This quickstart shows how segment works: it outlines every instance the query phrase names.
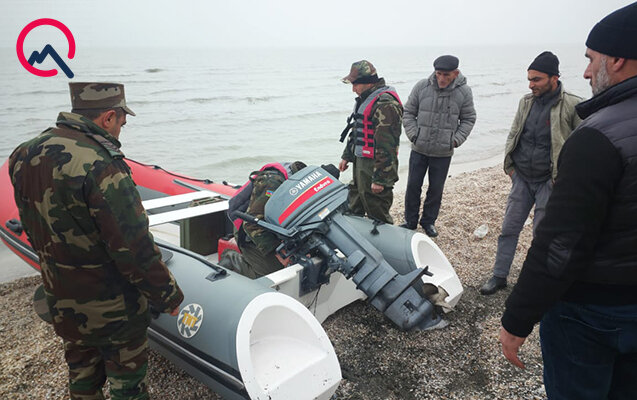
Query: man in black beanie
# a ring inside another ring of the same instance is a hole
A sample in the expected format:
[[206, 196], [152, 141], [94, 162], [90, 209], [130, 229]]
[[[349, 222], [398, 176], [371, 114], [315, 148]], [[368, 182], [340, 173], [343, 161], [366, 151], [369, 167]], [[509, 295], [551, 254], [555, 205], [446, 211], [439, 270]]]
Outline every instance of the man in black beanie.
[[527, 71], [530, 93], [522, 98], [505, 146], [504, 170], [511, 178], [512, 184], [506, 208], [494, 263], [493, 274], [480, 288], [481, 295], [491, 295], [506, 287], [506, 282], [514, 257], [520, 233], [531, 210], [535, 206], [533, 221], [534, 232], [544, 216], [545, 209], [557, 172], [557, 158], [566, 139], [581, 121], [575, 111], [575, 106], [583, 99], [566, 91], [559, 79], [559, 60], [551, 51], [544, 51], [536, 57], [529, 66]]
[[516, 353], [540, 319], [540, 338], [544, 363], [544, 382], [548, 399], [633, 399], [637, 397], [637, 2], [609, 14], [593, 27], [586, 42], [586, 57], [590, 60], [583, 77], [590, 80], [594, 96], [576, 107], [577, 112], [584, 120], [564, 144], [559, 160], [559, 170], [553, 191], [546, 208], [546, 215], [538, 229], [526, 259], [518, 282], [507, 300], [500, 335], [504, 355], [516, 366], [523, 367]]

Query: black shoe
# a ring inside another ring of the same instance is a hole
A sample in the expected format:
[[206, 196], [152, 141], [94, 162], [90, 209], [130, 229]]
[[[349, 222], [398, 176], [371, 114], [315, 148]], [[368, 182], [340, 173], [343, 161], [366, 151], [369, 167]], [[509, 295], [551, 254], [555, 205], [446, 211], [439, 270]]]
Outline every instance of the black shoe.
[[413, 225], [406, 223], [402, 223], [404, 224], [399, 225], [399, 227], [411, 230], [416, 230], [416, 226], [415, 224]]
[[421, 224], [422, 227], [427, 235], [427, 236], [432, 237], [437, 237], [438, 235], [438, 233], [434, 225], [432, 224]]
[[485, 295], [490, 295], [495, 293], [500, 290], [504, 289], [507, 285], [506, 278], [502, 278], [494, 276], [493, 275], [490, 279], [485, 282], [479, 290], [480, 294]]

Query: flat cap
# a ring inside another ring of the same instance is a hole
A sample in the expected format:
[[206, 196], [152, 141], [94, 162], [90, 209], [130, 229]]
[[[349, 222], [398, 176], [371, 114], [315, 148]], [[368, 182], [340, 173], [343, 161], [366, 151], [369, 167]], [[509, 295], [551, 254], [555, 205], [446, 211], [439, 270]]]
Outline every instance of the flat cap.
[[457, 69], [459, 65], [459, 59], [452, 55], [444, 55], [439, 57], [434, 61], [433, 65], [435, 70], [444, 71], [452, 71]]
[[117, 83], [83, 82], [69, 82], [71, 101], [73, 110], [101, 109], [116, 108], [122, 108], [128, 114], [134, 116], [136, 115], [126, 104], [124, 89], [124, 85]]

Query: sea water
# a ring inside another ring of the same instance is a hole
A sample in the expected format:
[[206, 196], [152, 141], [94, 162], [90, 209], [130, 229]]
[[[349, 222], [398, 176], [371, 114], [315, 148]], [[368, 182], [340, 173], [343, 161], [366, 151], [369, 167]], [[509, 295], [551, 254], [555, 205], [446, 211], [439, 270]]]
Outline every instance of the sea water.
[[[529, 92], [526, 71], [533, 58], [544, 50], [553, 50], [560, 59], [561, 80], [568, 90], [583, 97], [590, 97], [590, 86], [582, 77], [586, 62], [583, 45], [557, 45], [552, 48], [533, 46], [382, 48], [173, 49], [169, 48], [78, 49], [75, 58], [67, 63], [75, 74], [74, 81], [108, 81], [124, 83], [128, 105], [138, 114], [129, 118], [121, 134], [122, 150], [130, 158], [195, 177], [243, 184], [250, 172], [268, 162], [302, 160], [308, 164], [339, 163], [343, 145], [338, 140], [356, 95], [340, 79], [349, 73], [350, 63], [362, 59], [370, 60], [387, 83], [395, 87], [405, 103], [414, 84], [432, 74], [432, 62], [439, 55], [450, 53], [459, 57], [461, 70], [473, 92], [477, 121], [469, 138], [454, 154], [451, 173], [501, 163], [505, 140], [521, 96]], [[71, 111], [67, 77], [62, 73], [50, 78], [40, 78], [30, 74], [19, 65], [14, 49], [0, 49], [0, 160], [4, 161], [19, 143], [32, 137], [53, 124], [59, 111]], [[399, 154], [401, 180], [397, 186], [404, 187], [409, 155], [409, 143], [403, 133]], [[45, 63], [41, 69], [56, 67]]]

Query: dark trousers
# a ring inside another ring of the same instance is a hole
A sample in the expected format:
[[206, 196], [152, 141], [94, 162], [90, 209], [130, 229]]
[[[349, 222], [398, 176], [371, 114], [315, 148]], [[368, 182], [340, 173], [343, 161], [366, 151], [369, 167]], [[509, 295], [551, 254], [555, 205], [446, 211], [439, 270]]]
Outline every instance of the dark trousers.
[[607, 306], [559, 302], [543, 316], [540, 326], [540, 339], [544, 364], [544, 383], [548, 399], [576, 399], [580, 400], [599, 399], [637, 399], [637, 305]]
[[419, 213], [421, 198], [423, 181], [426, 174], [428, 175], [428, 187], [422, 213], [420, 220], [420, 225], [429, 224], [434, 224], [438, 216], [441, 205], [443, 191], [451, 160], [451, 157], [432, 157], [426, 156], [412, 150], [410, 154], [409, 165], [408, 179], [405, 198], [405, 209], [404, 218], [406, 223], [411, 226], [416, 226], [419, 219]]

